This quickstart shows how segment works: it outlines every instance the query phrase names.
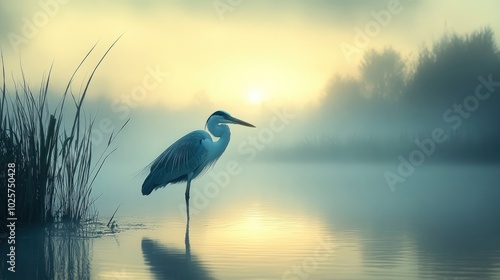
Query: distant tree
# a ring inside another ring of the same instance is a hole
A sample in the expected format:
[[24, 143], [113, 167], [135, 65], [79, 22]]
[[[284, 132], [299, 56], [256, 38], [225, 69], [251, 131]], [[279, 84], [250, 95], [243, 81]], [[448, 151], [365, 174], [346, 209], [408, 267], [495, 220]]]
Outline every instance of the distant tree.
[[[314, 151], [324, 155], [326, 151], [335, 151], [340, 146], [342, 151], [355, 150], [359, 152], [362, 147], [369, 147], [361, 153], [372, 156], [374, 150], [381, 150], [383, 155], [401, 153], [399, 149], [414, 148], [414, 137], [428, 137], [436, 127], [445, 129], [450, 141], [439, 147], [439, 153], [449, 159], [467, 159], [500, 160], [500, 127], [497, 122], [500, 117], [500, 88], [496, 88], [487, 99], [475, 99], [476, 88], [481, 82], [481, 76], [486, 80], [500, 81], [500, 52], [495, 42], [492, 28], [485, 28], [462, 36], [454, 33], [446, 33], [430, 47], [421, 50], [412, 65], [391, 47], [381, 51], [371, 50], [366, 53], [360, 66], [358, 76], [334, 77], [328, 85], [318, 107], [313, 110], [307, 122], [307, 128], [313, 128], [317, 135], [335, 135], [330, 138], [315, 137], [315, 139], [326, 139], [324, 145]], [[469, 115], [457, 112], [456, 108], [465, 108], [475, 107]], [[482, 88], [483, 94], [488, 90], [493, 91], [491, 84]], [[383, 149], [379, 149], [378, 142], [388, 146]], [[459, 128], [453, 127], [456, 123], [457, 117], [460, 121]], [[453, 115], [454, 123], [449, 123], [449, 115]]]
[[386, 100], [397, 100], [402, 95], [405, 83], [405, 63], [398, 52], [391, 48], [385, 48], [382, 52], [378, 52], [375, 50], [371, 50], [366, 53], [360, 66], [361, 82], [364, 86], [366, 95], [371, 99]]
[[409, 104], [416, 105], [416, 104], [437, 107], [440, 111], [443, 106], [448, 106], [462, 99], [467, 95], [472, 94], [478, 82], [478, 76], [492, 74], [496, 76], [500, 75], [500, 62], [497, 47], [495, 43], [493, 31], [489, 28], [483, 28], [470, 34], [461, 36], [455, 33], [447, 33], [441, 39], [434, 43], [431, 49], [425, 48], [420, 52], [418, 59], [414, 67], [407, 89], [407, 100]]

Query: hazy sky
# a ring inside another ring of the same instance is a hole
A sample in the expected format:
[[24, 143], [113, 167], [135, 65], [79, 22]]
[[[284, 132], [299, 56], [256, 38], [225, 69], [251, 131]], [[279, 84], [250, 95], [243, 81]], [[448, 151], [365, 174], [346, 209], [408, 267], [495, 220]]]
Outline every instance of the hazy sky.
[[[103, 95], [110, 100], [120, 100], [129, 96], [151, 76], [149, 68], [164, 73], [159, 82], [149, 81], [151, 86], [140, 99], [140, 105], [161, 104], [170, 108], [181, 109], [198, 102], [212, 101], [222, 108], [233, 107], [233, 112], [246, 109], [265, 100], [278, 100], [300, 104], [314, 99], [321, 94], [329, 79], [336, 74], [354, 74], [363, 51], [389, 45], [411, 57], [425, 42], [430, 43], [447, 29], [463, 33], [488, 25], [494, 28], [500, 24], [497, 14], [500, 4], [496, 1], [331, 1], [324, 0], [304, 1], [225, 0], [167, 1], [111, 1], [43, 0], [39, 1], [0, 1], [0, 44], [10, 71], [16, 71], [21, 60], [25, 71], [35, 84], [53, 61], [54, 64], [54, 83], [63, 83], [84, 55], [95, 43], [99, 42], [93, 58], [82, 73], [87, 74], [96, 59], [120, 34], [124, 35], [105, 61], [96, 78], [91, 96]], [[346, 46], [355, 51], [346, 55]], [[366, 35], [364, 40], [359, 34], [359, 29]]]

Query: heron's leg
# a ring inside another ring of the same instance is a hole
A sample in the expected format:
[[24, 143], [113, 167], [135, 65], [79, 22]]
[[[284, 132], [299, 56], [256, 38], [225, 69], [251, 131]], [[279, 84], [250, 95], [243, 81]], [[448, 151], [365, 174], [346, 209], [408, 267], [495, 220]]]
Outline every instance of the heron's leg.
[[190, 197], [190, 186], [191, 180], [188, 180], [186, 189], [185, 193], [185, 197], [186, 201], [188, 201]]
[[185, 240], [185, 254], [188, 260], [191, 260], [190, 248], [189, 231], [189, 219], [186, 223]]
[[189, 202], [190, 194], [189, 196], [190, 190], [190, 186], [191, 180], [188, 180], [185, 194], [186, 206], [187, 215], [187, 219], [188, 221], [190, 220], [189, 209]]

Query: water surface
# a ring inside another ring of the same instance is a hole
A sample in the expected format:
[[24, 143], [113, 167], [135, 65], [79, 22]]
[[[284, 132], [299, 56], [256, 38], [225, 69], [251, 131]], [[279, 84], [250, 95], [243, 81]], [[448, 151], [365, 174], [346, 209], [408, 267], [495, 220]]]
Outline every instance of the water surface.
[[6, 279], [273, 279], [500, 279], [500, 209], [497, 202], [500, 198], [498, 166], [454, 165], [430, 165], [421, 167], [392, 193], [382, 174], [387, 170], [393, 171], [396, 166], [377, 164], [339, 164], [327, 163], [295, 164], [270, 163], [244, 166], [239, 174], [227, 178], [207, 175], [205, 179], [193, 182], [190, 224], [186, 223], [183, 201], [184, 185], [175, 185], [153, 193], [154, 198], [142, 198], [125, 203], [122, 207], [137, 209], [138, 215], [121, 216], [119, 211], [116, 220], [118, 227], [112, 230], [105, 226], [105, 221], [93, 225], [85, 231], [62, 229], [30, 229], [19, 232], [17, 270], [15, 274], [5, 271], [6, 245], [2, 244], [2, 274]]

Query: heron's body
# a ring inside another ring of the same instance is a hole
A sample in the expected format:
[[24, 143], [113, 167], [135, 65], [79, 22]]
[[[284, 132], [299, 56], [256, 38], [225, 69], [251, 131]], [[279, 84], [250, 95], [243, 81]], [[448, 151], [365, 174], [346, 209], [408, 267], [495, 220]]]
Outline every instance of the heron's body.
[[225, 150], [230, 140], [230, 132], [229, 127], [224, 123], [231, 123], [254, 127], [254, 126], [231, 116], [227, 113], [222, 111], [217, 111], [208, 118], [206, 126], [212, 135], [219, 138], [218, 141], [213, 141], [209, 133], [203, 130], [199, 130], [189, 133], [175, 142], [151, 163], [150, 172], [142, 186], [142, 195], [149, 195], [152, 191], [172, 183], [188, 182], [185, 195], [187, 205], [189, 198], [189, 192], [191, 180], [195, 178], [215, 163]]
[[175, 142], [160, 155], [154, 161], [151, 165], [150, 173], [145, 180], [142, 187], [142, 195], [149, 195], [153, 190], [164, 187], [168, 184], [172, 184], [186, 182], [195, 178], [205, 170], [212, 166], [223, 153], [229, 142], [230, 135], [227, 136], [227, 141], [221, 137], [218, 141], [214, 142], [209, 134], [205, 131], [201, 130], [197, 130], [187, 134]]

